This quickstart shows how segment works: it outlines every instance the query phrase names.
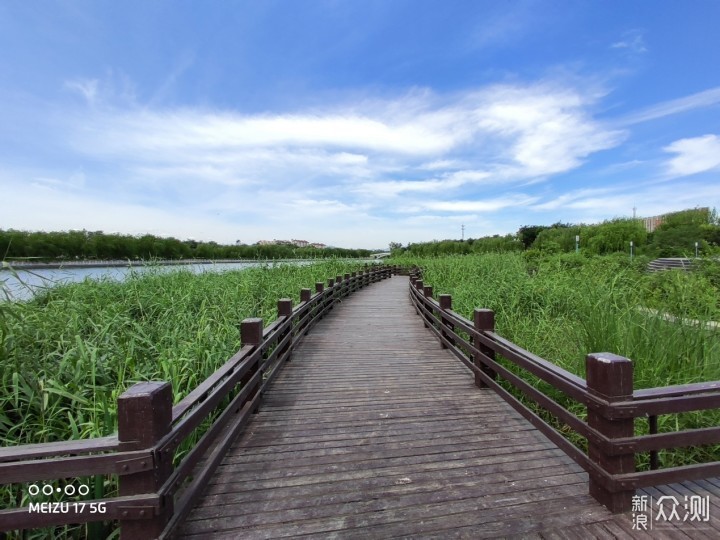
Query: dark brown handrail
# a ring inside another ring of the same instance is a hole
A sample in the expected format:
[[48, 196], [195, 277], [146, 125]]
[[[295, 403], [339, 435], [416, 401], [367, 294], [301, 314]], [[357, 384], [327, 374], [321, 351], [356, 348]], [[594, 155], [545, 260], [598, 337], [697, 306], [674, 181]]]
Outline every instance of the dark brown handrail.
[[[263, 329], [261, 319], [246, 319], [241, 326], [241, 348], [217, 370], [173, 407], [172, 391], [168, 383], [137, 383], [118, 399], [119, 430], [117, 435], [88, 440], [26, 445], [0, 449], [0, 485], [96, 475], [117, 475], [121, 481], [119, 497], [99, 500], [71, 502], [61, 513], [43, 513], [39, 507], [26, 507], [0, 511], [0, 531], [34, 528], [97, 521], [120, 520], [122, 538], [165, 537], [184, 519], [233, 440], [260, 405], [263, 391], [308, 331], [338, 302], [350, 294], [370, 284], [390, 277], [396, 270], [385, 265], [329, 279], [326, 285], [317, 282], [314, 295], [308, 288], [300, 291], [301, 302], [293, 308], [289, 298], [278, 301], [278, 318]], [[173, 457], [179, 446], [209, 418], [213, 423], [177, 465], [173, 467]], [[230, 404], [212, 417], [221, 402], [230, 397]]]
[[[432, 288], [424, 284], [418, 273], [411, 273], [410, 294], [414, 306], [428, 329], [475, 374], [476, 386], [492, 388], [589, 473], [591, 494], [613, 511], [626, 511], [631, 508], [632, 496], [636, 488], [713, 476], [720, 473], [720, 462], [715, 462], [658, 469], [657, 450], [720, 443], [720, 427], [684, 430], [672, 433], [657, 433], [656, 415], [720, 408], [720, 381], [637, 390], [632, 387], [632, 361], [607, 353], [588, 353], [586, 360], [588, 379], [583, 379], [525, 350], [495, 333], [493, 328], [477, 323], [482, 317], [494, 321], [494, 316], [487, 317], [489, 310], [475, 310], [476, 322], [471, 321], [451, 310], [452, 300], [449, 295], [440, 295], [439, 301], [432, 298]], [[497, 361], [495, 354], [542, 380], [575, 401], [587, 406], [587, 419], [578, 417]], [[497, 378], [503, 379], [553, 417], [588, 441], [588, 454], [584, 452], [497, 382]], [[635, 452], [650, 452], [652, 471], [635, 472]], [[650, 435], [634, 435], [634, 418], [649, 417]]]

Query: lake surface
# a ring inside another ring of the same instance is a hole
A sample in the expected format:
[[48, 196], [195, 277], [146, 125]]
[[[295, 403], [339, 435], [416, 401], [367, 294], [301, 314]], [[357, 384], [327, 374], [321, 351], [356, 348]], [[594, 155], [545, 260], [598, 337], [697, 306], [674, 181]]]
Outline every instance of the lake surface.
[[157, 266], [149, 266], [89, 267], [85, 268], [81, 267], [50, 269], [17, 270], [13, 272], [6, 270], [0, 270], [0, 301], [9, 300], [28, 300], [37, 292], [56, 285], [64, 283], [81, 282], [86, 279], [110, 279], [122, 281], [132, 272], [139, 273], [150, 270], [157, 271], [158, 267], [163, 271], [189, 270], [195, 273], [235, 270], [266, 265], [272, 266], [276, 264], [310, 264], [314, 261], [274, 262], [264, 261], [260, 262], [229, 262], [205, 264], [192, 264]]

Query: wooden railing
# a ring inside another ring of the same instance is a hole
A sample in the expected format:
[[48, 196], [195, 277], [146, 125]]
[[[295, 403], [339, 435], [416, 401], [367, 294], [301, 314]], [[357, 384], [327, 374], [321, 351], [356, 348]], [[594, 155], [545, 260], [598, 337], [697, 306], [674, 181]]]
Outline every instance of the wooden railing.
[[[689, 429], [668, 433], [657, 433], [657, 416], [720, 408], [720, 381], [637, 390], [633, 390], [633, 364], [629, 359], [608, 353], [591, 353], [586, 356], [586, 379], [577, 376], [521, 348], [495, 333], [494, 312], [486, 309], [474, 309], [474, 320], [470, 321], [452, 310], [451, 295], [441, 295], [434, 300], [432, 287], [425, 285], [418, 272], [410, 275], [410, 295], [417, 312], [444, 347], [448, 349], [474, 373], [476, 386], [494, 390], [577, 463], [589, 473], [589, 493], [613, 512], [629, 511], [637, 488], [720, 475], [720, 461], [658, 469], [658, 450], [720, 443], [720, 427]], [[509, 369], [511, 365], [540, 379], [576, 402], [587, 406], [587, 419], [580, 418]], [[565, 428], [570, 429], [587, 441], [587, 453], [574, 444], [559, 431], [505, 388], [508, 383]], [[650, 470], [636, 472], [635, 453], [650, 453]], [[635, 418], [648, 418], [649, 434], [635, 435]]]
[[[300, 290], [300, 303], [293, 308], [291, 299], [278, 300], [278, 318], [265, 328], [259, 318], [245, 319], [241, 325], [241, 348], [215, 372], [174, 406], [171, 384], [167, 382], [146, 382], [136, 384], [118, 398], [118, 434], [96, 439], [0, 448], [0, 485], [34, 483], [28, 488], [30, 497], [37, 495], [39, 501], [24, 507], [0, 511], [0, 532], [101, 521], [119, 520], [122, 538], [137, 539], [164, 537], [172, 533], [189, 512], [233, 440], [259, 408], [263, 393], [306, 333], [341, 299], [365, 286], [391, 276], [393, 268], [382, 266], [329, 279], [326, 284], [316, 282], [314, 295], [309, 288]], [[41, 502], [55, 495], [56, 486], [45, 481], [59, 479], [76, 479], [96, 475], [117, 475], [119, 479], [119, 495], [111, 498], [78, 500], [64, 491], [55, 506], [42, 506]], [[201, 424], [208, 429], [177, 465], [173, 463], [176, 450]]]

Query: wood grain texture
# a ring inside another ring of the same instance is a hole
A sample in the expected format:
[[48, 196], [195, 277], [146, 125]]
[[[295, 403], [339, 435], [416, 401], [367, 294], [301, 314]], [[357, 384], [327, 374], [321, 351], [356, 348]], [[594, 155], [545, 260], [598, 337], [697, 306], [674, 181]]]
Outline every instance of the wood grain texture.
[[373, 285], [344, 300], [315, 326], [266, 392], [262, 406], [224, 458], [201, 499], [179, 532], [181, 538], [441, 538], [717, 538], [720, 483], [716, 478], [639, 491], [649, 497], [671, 492], [681, 499], [688, 494], [711, 495], [711, 522], [674, 524], [647, 532], [633, 530], [631, 513], [613, 515], [588, 495], [588, 475], [490, 389], [477, 389], [472, 373], [438, 344], [408, 301], [408, 278], [397, 276]]

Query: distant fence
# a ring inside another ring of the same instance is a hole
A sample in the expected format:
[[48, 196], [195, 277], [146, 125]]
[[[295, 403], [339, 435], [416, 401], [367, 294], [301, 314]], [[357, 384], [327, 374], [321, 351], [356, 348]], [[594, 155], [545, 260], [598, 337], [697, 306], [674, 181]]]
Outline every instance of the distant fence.
[[[720, 461], [659, 469], [658, 450], [720, 443], [720, 426], [667, 433], [657, 433], [657, 416], [720, 408], [720, 381], [637, 390], [633, 389], [633, 364], [629, 359], [608, 353], [591, 353], [586, 356], [586, 379], [577, 376], [521, 348], [495, 333], [494, 311], [476, 308], [473, 322], [453, 312], [451, 295], [441, 295], [434, 300], [432, 286], [427, 286], [417, 272], [411, 274], [410, 295], [417, 312], [444, 347], [448, 349], [474, 373], [476, 386], [494, 390], [577, 463], [589, 473], [589, 493], [613, 512], [630, 511], [636, 488], [720, 475]], [[578, 417], [510, 370], [506, 365], [512, 365], [542, 380], [573, 400], [587, 406], [587, 420]], [[577, 447], [560, 432], [498, 383], [501, 378], [562, 424], [587, 440], [587, 453]], [[649, 452], [650, 470], [637, 472], [635, 466], [635, 453]], [[649, 434], [635, 435], [635, 418], [647, 418]], [[497, 360], [501, 357], [507, 361], [505, 366]]]
[[[136, 384], [118, 398], [118, 435], [93, 439], [0, 448], [0, 484], [4, 485], [103, 475], [117, 475], [119, 479], [119, 495], [111, 498], [75, 500], [60, 503], [36, 502], [24, 507], [0, 511], [0, 532], [101, 521], [119, 520], [122, 538], [135, 539], [164, 537], [172, 533], [189, 512], [232, 442], [260, 405], [263, 393], [306, 333], [341, 299], [370, 284], [391, 277], [392, 268], [383, 266], [328, 279], [327, 284], [316, 282], [314, 295], [310, 289], [300, 290], [300, 303], [293, 308], [291, 299], [278, 300], [278, 318], [264, 329], [260, 318], [245, 319], [241, 324], [240, 334], [241, 348], [215, 372], [174, 406], [172, 388], [169, 382], [145, 382]], [[207, 430], [176, 467], [173, 463], [176, 449], [202, 424]], [[55, 489], [51, 484], [33, 484], [36, 492], [29, 495], [54, 495]]]

